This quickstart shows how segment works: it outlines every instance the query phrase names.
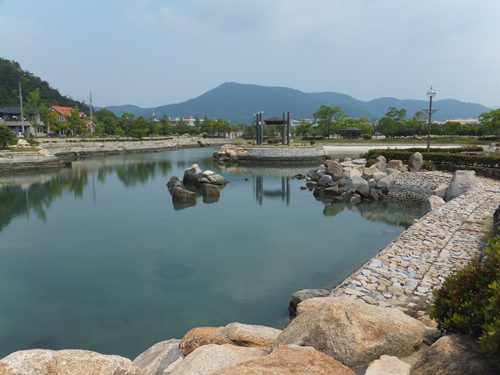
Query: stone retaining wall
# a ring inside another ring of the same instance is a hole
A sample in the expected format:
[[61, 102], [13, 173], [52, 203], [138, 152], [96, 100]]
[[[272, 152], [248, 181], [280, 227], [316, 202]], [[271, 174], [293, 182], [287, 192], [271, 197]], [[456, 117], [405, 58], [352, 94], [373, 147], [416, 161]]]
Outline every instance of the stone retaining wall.
[[488, 227], [486, 222], [492, 219], [492, 214], [500, 203], [500, 181], [479, 177], [475, 188], [437, 208], [420, 219], [341, 284], [331, 292], [331, 296], [347, 296], [373, 305], [411, 307], [420, 300], [432, 298], [432, 290], [442, 285], [445, 276], [451, 275], [456, 269], [467, 265], [478, 250], [478, 245]]
[[0, 159], [0, 172], [29, 170], [36, 169], [59, 168], [63, 166], [71, 166], [70, 160], [75, 160], [84, 157], [114, 155], [136, 153], [141, 153], [160, 152], [185, 148], [191, 148], [218, 146], [236, 141], [234, 139], [220, 138], [182, 138], [173, 140], [152, 140], [117, 142], [63, 142], [45, 143], [40, 146], [40, 153], [29, 152], [25, 153], [3, 153]]
[[283, 162], [322, 162], [326, 159], [328, 155], [324, 149], [320, 146], [303, 147], [295, 146], [277, 146], [259, 147], [237, 146], [237, 160], [233, 161], [244, 162], [274, 162], [278, 161]]

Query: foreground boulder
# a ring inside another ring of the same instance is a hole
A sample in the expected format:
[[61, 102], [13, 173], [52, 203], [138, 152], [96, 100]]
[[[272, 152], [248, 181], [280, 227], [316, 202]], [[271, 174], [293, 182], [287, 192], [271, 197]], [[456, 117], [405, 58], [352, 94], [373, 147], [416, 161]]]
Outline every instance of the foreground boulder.
[[396, 357], [384, 355], [381, 358], [371, 363], [368, 367], [365, 375], [410, 375], [411, 366]]
[[480, 345], [472, 337], [465, 335], [452, 335], [441, 338], [427, 349], [413, 367], [411, 371], [411, 375], [468, 375], [472, 374], [491, 375], [498, 375], [500, 372], [487, 358], [484, 354], [479, 352]]
[[240, 347], [232, 345], [218, 345], [210, 344], [198, 348], [187, 357], [183, 361], [176, 365], [170, 373], [170, 375], [198, 375], [211, 374], [216, 371], [227, 366], [233, 366], [239, 363], [258, 359], [264, 357], [267, 353], [260, 349], [254, 348]]
[[239, 346], [260, 348], [264, 350], [270, 350], [274, 343], [277, 337], [281, 334], [281, 330], [269, 327], [257, 325], [249, 325], [237, 323], [231, 323], [222, 329], [220, 333], [225, 336], [234, 344]]
[[322, 297], [328, 296], [331, 293], [327, 290], [321, 289], [303, 289], [298, 291], [293, 294], [290, 301], [288, 310], [292, 315], [296, 313], [297, 307], [301, 302], [311, 298]]
[[355, 375], [355, 373], [347, 367], [329, 356], [325, 355], [310, 347], [288, 346], [280, 346], [274, 352], [263, 358], [240, 363], [236, 365], [225, 367], [211, 374], [212, 375], [279, 375], [301, 374], [316, 375]]
[[141, 369], [144, 375], [156, 375], [170, 372], [173, 367], [184, 358], [179, 349], [180, 340], [171, 339], [173, 340], [162, 341], [156, 344], [138, 356], [133, 362], [137, 367]]
[[0, 360], [0, 375], [24, 375], [28, 374], [47, 375], [68, 375], [107, 374], [134, 375], [143, 375], [143, 372], [136, 366], [129, 359], [114, 355], [104, 355], [99, 353], [83, 350], [63, 350], [55, 351], [49, 350], [36, 349], [15, 352]]
[[457, 197], [476, 186], [476, 178], [475, 171], [471, 171], [458, 170], [454, 174], [447, 188], [444, 200], [447, 201], [451, 200]]
[[390, 355], [400, 357], [408, 356], [421, 346], [425, 333], [425, 325], [396, 309], [378, 307], [346, 298], [336, 298], [327, 301], [314, 308], [303, 313], [293, 320], [277, 339], [273, 347], [276, 348], [280, 345], [290, 345], [311, 346], [350, 367], [367, 364], [383, 355]]
[[201, 346], [212, 344], [216, 344], [220, 345], [227, 344], [233, 344], [224, 334], [221, 334], [222, 327], [197, 327], [190, 330], [182, 339], [179, 346], [181, 351], [184, 356], [187, 356], [196, 349]]

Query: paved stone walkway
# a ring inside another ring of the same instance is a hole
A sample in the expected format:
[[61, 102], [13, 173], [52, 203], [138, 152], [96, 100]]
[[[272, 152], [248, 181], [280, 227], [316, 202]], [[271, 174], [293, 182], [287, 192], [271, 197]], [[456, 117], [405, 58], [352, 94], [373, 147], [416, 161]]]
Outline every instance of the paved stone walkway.
[[493, 213], [500, 204], [500, 181], [477, 177], [476, 188], [432, 211], [420, 219], [357, 271], [331, 292], [331, 296], [339, 296], [346, 295], [353, 299], [363, 301], [374, 305], [400, 307], [411, 307], [422, 299], [432, 297], [432, 290], [440, 286], [446, 277], [455, 270], [468, 264], [473, 256], [478, 250], [478, 244], [486, 229], [486, 221], [491, 220]]

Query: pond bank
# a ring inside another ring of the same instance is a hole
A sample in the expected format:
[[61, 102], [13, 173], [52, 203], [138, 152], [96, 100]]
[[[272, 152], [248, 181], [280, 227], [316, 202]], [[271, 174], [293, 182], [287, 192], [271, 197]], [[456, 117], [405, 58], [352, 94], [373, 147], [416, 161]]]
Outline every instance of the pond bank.
[[99, 142], [58, 142], [44, 143], [39, 146], [40, 152], [4, 152], [0, 154], [0, 172], [55, 168], [58, 168], [71, 165], [71, 161], [84, 157], [157, 152], [173, 150], [184, 148], [212, 147], [234, 142], [236, 139], [220, 138], [184, 138], [165, 140], [148, 140], [119, 142], [111, 142], [107, 141]]
[[[389, 307], [411, 307], [432, 296], [432, 290], [440, 286], [446, 277], [455, 270], [467, 265], [478, 250], [478, 245], [488, 229], [487, 221], [491, 219], [494, 211], [500, 204], [500, 181], [477, 177], [477, 183], [475, 188], [437, 208], [421, 218], [401, 235], [390, 243], [331, 292], [333, 297], [345, 296], [374, 305]], [[399, 180], [412, 179], [412, 173], [403, 173]], [[441, 172], [431, 172], [438, 177], [443, 176]], [[421, 173], [429, 176], [430, 171]]]

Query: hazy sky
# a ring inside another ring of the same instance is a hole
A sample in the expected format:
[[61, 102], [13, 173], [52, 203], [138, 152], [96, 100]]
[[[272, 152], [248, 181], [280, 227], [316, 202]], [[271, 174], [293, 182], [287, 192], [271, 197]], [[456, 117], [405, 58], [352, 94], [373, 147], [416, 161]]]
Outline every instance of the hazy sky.
[[500, 104], [500, 0], [203, 0], [0, 0], [0, 57], [18, 61], [22, 67], [47, 81], [64, 95], [87, 101], [91, 91], [96, 106], [134, 104], [145, 108], [180, 102], [196, 97], [228, 81], [269, 86], [285, 86], [308, 92], [337, 91], [365, 101], [386, 96], [404, 99], [427, 99], [425, 94], [432, 84], [437, 93], [436, 100], [449, 98], [491, 106]]

